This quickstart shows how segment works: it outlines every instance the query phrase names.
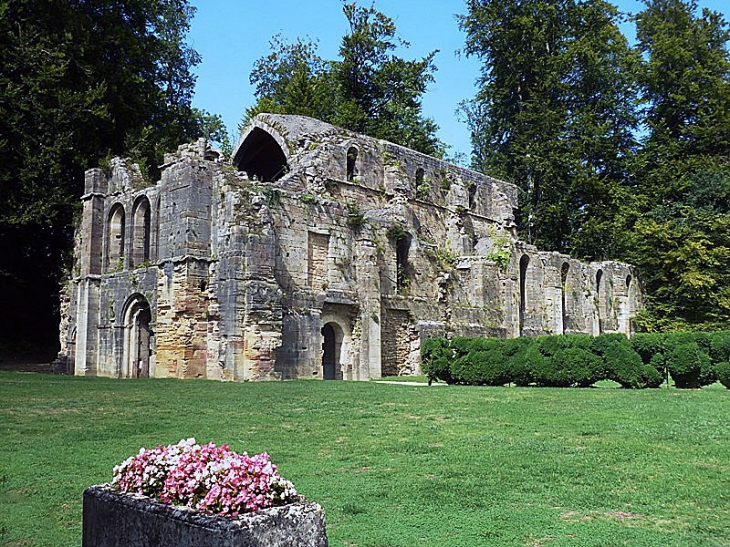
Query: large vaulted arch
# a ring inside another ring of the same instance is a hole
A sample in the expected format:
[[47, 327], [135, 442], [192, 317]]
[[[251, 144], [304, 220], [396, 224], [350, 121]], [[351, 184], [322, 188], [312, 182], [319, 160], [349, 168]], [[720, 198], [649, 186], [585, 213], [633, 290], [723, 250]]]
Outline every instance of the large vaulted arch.
[[246, 134], [237, 149], [234, 156], [234, 164], [240, 169], [247, 172], [249, 178], [269, 182], [275, 182], [288, 172], [287, 157], [280, 143], [271, 134], [261, 127], [253, 127]]

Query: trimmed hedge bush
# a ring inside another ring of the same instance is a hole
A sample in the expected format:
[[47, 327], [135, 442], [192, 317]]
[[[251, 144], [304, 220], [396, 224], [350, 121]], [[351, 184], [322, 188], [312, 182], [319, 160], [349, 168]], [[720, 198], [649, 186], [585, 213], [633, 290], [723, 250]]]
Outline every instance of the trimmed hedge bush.
[[716, 363], [715, 368], [718, 379], [719, 382], [727, 388], [730, 389], [730, 362], [721, 362], [717, 364]]
[[594, 337], [586, 335], [561, 335], [511, 339], [481, 338], [428, 339], [424, 341], [422, 349], [422, 369], [429, 379], [461, 384], [498, 386], [510, 383], [520, 386], [573, 387], [588, 387], [601, 380], [612, 380], [629, 389], [658, 388], [670, 374], [677, 388], [698, 388], [719, 381], [730, 389], [730, 332], [723, 331], [710, 333], [690, 332], [637, 334], [630, 340], [623, 334], [610, 333]]

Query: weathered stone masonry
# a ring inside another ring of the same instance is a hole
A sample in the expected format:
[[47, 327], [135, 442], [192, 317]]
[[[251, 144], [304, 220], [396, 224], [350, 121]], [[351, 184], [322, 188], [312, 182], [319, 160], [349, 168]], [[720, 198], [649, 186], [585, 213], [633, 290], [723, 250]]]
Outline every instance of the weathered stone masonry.
[[229, 166], [202, 140], [166, 156], [159, 182], [147, 184], [136, 166], [114, 159], [108, 172], [97, 169], [87, 171], [82, 220], [77, 233], [73, 277], [67, 288], [62, 325], [62, 352], [75, 374], [126, 377], [142, 376], [236, 380], [307, 378], [367, 380], [383, 375], [420, 373], [419, 351], [422, 340], [431, 336], [513, 336], [555, 333], [631, 332], [631, 319], [641, 306], [641, 294], [631, 265], [614, 262], [584, 263], [558, 253], [541, 251], [516, 239], [515, 215], [517, 187], [390, 143], [352, 133], [313, 119], [298, 116], [258, 115], [243, 135]]

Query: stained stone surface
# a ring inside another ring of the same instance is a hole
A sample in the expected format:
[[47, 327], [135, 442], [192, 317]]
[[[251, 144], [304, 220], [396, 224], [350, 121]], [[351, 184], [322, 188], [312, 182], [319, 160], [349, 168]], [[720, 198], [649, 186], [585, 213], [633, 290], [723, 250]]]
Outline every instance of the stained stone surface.
[[145, 497], [122, 494], [105, 485], [88, 487], [83, 494], [83, 547], [323, 547], [328, 546], [323, 509], [317, 503], [306, 501], [301, 503], [267, 509], [237, 518], [209, 516], [183, 508], [165, 505]]
[[130, 378], [143, 376], [240, 381], [298, 378], [364, 380], [421, 373], [419, 350], [424, 339], [435, 336], [532, 336], [557, 333], [632, 332], [632, 319], [642, 307], [642, 292], [632, 265], [611, 261], [586, 263], [518, 241], [515, 221], [517, 186], [390, 143], [358, 134], [303, 116], [260, 114], [250, 123], [228, 164], [204, 139], [166, 155], [159, 181], [145, 181], [137, 167], [124, 159], [113, 159], [108, 170], [87, 171], [82, 218], [76, 234], [75, 261], [61, 306], [61, 362], [76, 374]]

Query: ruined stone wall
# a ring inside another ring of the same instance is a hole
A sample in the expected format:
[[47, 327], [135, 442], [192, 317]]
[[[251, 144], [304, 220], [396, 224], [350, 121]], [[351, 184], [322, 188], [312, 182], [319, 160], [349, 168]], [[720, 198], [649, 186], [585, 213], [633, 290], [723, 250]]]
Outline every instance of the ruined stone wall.
[[64, 308], [63, 347], [77, 374], [135, 377], [140, 375], [241, 381], [286, 378], [334, 378], [365, 380], [387, 375], [419, 374], [421, 341], [432, 336], [513, 336], [558, 333], [631, 332], [631, 319], [641, 307], [641, 292], [631, 266], [615, 262], [583, 263], [562, 254], [542, 251], [517, 240], [513, 214], [518, 202], [515, 186], [386, 142], [348, 132], [316, 120], [295, 116], [259, 115], [244, 134], [229, 166], [203, 140], [183, 147], [165, 157], [161, 180], [153, 184], [143, 179], [137, 166], [115, 159], [109, 172], [88, 171], [82, 221], [77, 236], [75, 265]]

